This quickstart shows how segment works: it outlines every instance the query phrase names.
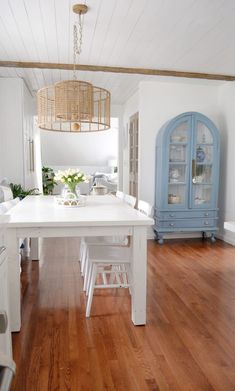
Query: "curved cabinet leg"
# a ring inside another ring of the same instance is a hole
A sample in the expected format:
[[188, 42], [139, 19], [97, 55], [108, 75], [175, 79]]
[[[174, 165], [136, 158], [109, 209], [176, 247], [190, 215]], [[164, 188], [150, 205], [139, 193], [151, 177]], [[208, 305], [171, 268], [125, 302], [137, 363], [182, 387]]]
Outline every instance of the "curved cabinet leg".
[[204, 230], [202, 233], [202, 239], [205, 239], [206, 238], [206, 234]]
[[155, 233], [155, 240], [158, 241], [159, 244], [163, 244], [164, 242], [163, 238], [163, 234], [161, 234], [156, 231], [154, 231]]
[[214, 243], [216, 242], [215, 234], [213, 232], [211, 235], [211, 242]]

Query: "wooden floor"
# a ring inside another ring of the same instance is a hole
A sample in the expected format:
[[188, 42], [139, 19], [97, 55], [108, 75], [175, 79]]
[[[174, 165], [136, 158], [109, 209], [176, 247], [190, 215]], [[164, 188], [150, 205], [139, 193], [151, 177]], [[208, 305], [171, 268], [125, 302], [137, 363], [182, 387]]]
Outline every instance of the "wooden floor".
[[144, 327], [134, 327], [130, 319], [130, 298], [127, 290], [106, 290], [97, 292], [93, 302], [91, 318], [85, 319], [85, 299], [77, 259], [78, 245], [75, 239], [48, 239], [44, 241], [42, 258], [40, 262], [23, 262], [22, 283], [23, 307], [23, 325], [21, 333], [15, 333], [13, 338], [14, 356], [18, 370], [11, 390], [18, 391], [55, 391], [59, 390], [84, 391], [114, 390], [131, 391], [160, 390], [217, 390], [222, 391], [235, 390], [235, 248], [220, 241], [214, 244], [199, 239], [167, 242], [162, 246], [152, 240], [148, 244], [148, 324]]

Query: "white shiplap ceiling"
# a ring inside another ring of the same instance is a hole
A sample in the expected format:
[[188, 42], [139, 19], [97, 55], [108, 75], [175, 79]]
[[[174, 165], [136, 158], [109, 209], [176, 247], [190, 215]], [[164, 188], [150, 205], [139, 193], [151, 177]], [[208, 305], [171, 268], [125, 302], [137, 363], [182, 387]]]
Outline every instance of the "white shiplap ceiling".
[[[80, 63], [84, 64], [161, 69], [235, 75], [235, 0], [86, 0], [89, 10], [84, 19], [84, 36]], [[72, 5], [80, 1], [70, 0], [0, 0], [0, 61], [15, 61], [61, 63], [73, 63], [73, 27], [74, 15], [72, 11]], [[139, 81], [157, 78], [153, 76], [148, 76], [80, 71], [78, 78], [108, 89], [112, 92], [112, 103], [123, 103], [136, 89]], [[72, 71], [8, 68], [0, 67], [0, 77], [23, 77], [31, 90], [35, 91], [41, 87], [58, 81], [72, 78]]]

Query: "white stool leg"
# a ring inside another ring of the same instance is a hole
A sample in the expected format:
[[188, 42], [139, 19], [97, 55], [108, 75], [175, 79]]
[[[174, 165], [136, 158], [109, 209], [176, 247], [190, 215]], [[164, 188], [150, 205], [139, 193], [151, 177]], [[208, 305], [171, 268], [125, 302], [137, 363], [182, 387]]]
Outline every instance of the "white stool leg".
[[107, 280], [106, 273], [102, 273], [102, 278], [104, 286], [105, 285], [107, 285]]
[[93, 297], [95, 282], [96, 282], [97, 270], [97, 265], [93, 264], [91, 268], [92, 268], [91, 277], [90, 285], [89, 286], [89, 291], [87, 303], [86, 310], [86, 317], [89, 317], [90, 315], [91, 306]]
[[83, 289], [88, 295], [90, 281], [91, 277], [92, 268], [91, 263], [89, 259], [89, 256], [88, 256], [85, 264], [84, 277], [84, 282]]
[[120, 269], [123, 274], [122, 273], [123, 279], [123, 283], [126, 284], [128, 283], [127, 279], [128, 271], [125, 264], [121, 264], [120, 267]]

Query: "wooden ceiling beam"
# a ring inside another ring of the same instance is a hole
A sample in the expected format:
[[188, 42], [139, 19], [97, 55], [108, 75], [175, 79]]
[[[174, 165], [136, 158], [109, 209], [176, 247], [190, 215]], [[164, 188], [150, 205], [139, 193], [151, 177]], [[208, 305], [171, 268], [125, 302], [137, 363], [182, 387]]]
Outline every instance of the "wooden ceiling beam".
[[[153, 69], [126, 67], [101, 66], [93, 65], [84, 65], [80, 64], [75, 66], [77, 70], [83, 71], [100, 72], [120, 73], [131, 74], [140, 74], [145, 75], [179, 77], [184, 78], [203, 79], [212, 80], [231, 81], [235, 81], [235, 75], [212, 74], [208, 73], [188, 72], [183, 71], [167, 70]], [[0, 67], [28, 68], [48, 69], [71, 70], [75, 69], [73, 64], [53, 63], [31, 62], [2, 61], [0, 61]]]

